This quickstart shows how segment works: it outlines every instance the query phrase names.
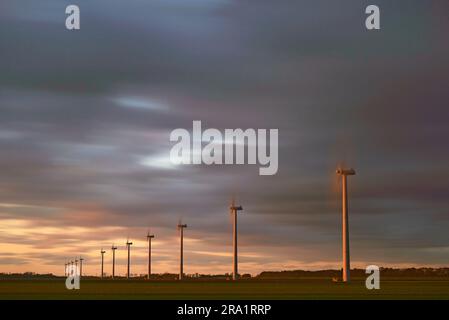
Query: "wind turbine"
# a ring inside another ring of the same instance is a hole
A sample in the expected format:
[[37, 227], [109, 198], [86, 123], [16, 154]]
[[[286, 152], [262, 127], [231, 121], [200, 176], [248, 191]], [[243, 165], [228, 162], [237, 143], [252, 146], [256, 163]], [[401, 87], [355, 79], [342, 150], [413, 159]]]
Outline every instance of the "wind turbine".
[[127, 238], [126, 247], [127, 245], [128, 254], [128, 258], [127, 273], [127, 277], [129, 280], [130, 276], [130, 246], [134, 243], [130, 242]]
[[178, 230], [180, 230], [180, 265], [179, 280], [182, 280], [183, 278], [183, 232], [184, 228], [187, 228], [187, 225], [182, 223], [180, 220], [177, 226]]
[[101, 252], [101, 276], [102, 280], [104, 276], [104, 256], [105, 250], [104, 252], [103, 247], [100, 252]]
[[112, 262], [112, 279], [114, 279], [115, 275], [115, 250], [118, 248], [113, 244], [111, 248], [112, 250], [113, 257]]
[[75, 259], [75, 275], [78, 270], [78, 261], [79, 260]]
[[150, 234], [149, 230], [147, 234], [148, 246], [148, 280], [150, 279], [151, 273], [151, 250], [152, 248], [151, 243], [151, 239], [154, 238], [154, 235]]
[[71, 276], [72, 268], [71, 269], [72, 263], [72, 261], [67, 261], [66, 266], [66, 276]]
[[84, 258], [80, 257], [79, 259], [80, 263], [80, 274], [79, 275], [81, 279], [82, 274], [82, 270], [83, 262]]
[[351, 168], [352, 169], [344, 169], [340, 168], [336, 170], [337, 175], [341, 176], [342, 180], [342, 247], [343, 269], [343, 282], [350, 282], [350, 260], [349, 235], [348, 212], [348, 207], [347, 184], [347, 175], [355, 175], [355, 170]]
[[230, 210], [233, 220], [233, 280], [237, 280], [238, 278], [238, 257], [237, 238], [237, 217], [238, 211], [239, 211], [243, 210], [242, 206], [237, 206], [236, 207], [234, 197], [231, 204], [230, 209]]

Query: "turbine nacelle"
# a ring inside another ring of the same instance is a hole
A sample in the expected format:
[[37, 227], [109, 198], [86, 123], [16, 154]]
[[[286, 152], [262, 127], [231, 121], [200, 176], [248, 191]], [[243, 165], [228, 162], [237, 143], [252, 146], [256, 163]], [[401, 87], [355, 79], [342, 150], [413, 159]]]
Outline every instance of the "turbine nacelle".
[[235, 198], [233, 197], [231, 202], [230, 209], [233, 213], [235, 210], [235, 212], [243, 210], [242, 206], [236, 206], [235, 203]]
[[336, 170], [336, 174], [341, 175], [346, 175], [344, 176], [350, 175], [354, 175], [356, 174], [354, 169], [350, 168], [351, 169], [344, 169], [340, 168]]

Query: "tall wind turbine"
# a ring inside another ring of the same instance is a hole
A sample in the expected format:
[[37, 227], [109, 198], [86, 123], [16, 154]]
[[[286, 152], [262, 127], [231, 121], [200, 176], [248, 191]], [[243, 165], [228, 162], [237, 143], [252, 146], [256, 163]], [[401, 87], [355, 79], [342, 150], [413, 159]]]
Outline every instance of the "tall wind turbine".
[[150, 279], [151, 273], [151, 250], [152, 248], [151, 243], [151, 239], [154, 238], [154, 235], [150, 234], [150, 232], [147, 233], [148, 247], [148, 279]]
[[230, 209], [233, 220], [233, 280], [237, 280], [238, 278], [238, 257], [237, 238], [237, 217], [238, 211], [239, 211], [243, 210], [242, 206], [237, 206], [236, 207], [234, 198], [233, 197]]
[[118, 248], [113, 244], [111, 248], [113, 257], [112, 260], [112, 279], [114, 279], [115, 275], [115, 250]]
[[82, 272], [83, 262], [84, 258], [80, 257], [79, 259], [80, 263], [80, 274], [79, 275], [81, 279], [82, 276]]
[[102, 247], [101, 252], [101, 276], [102, 280], [104, 276], [104, 254], [105, 252]]
[[347, 175], [355, 175], [355, 170], [351, 168], [352, 169], [344, 169], [340, 168], [336, 170], [337, 175], [341, 176], [342, 180], [342, 247], [343, 269], [343, 282], [350, 282], [350, 261], [349, 238], [348, 208], [347, 183]]
[[127, 238], [126, 247], [127, 245], [128, 256], [127, 273], [127, 277], [129, 280], [130, 276], [130, 246], [134, 243], [130, 242]]
[[182, 224], [180, 220], [177, 227], [180, 232], [180, 265], [179, 280], [182, 280], [183, 278], [183, 239], [183, 232], [184, 228], [188, 228], [186, 224]]

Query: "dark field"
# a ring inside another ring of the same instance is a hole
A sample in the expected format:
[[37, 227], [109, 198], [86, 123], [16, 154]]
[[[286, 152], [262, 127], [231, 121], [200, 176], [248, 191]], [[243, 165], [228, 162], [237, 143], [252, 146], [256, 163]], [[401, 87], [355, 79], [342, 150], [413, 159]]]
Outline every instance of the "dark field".
[[82, 280], [80, 290], [66, 290], [63, 278], [53, 280], [0, 280], [0, 299], [140, 299], [449, 299], [449, 280], [381, 280], [381, 290], [366, 290], [363, 280], [355, 280], [350, 284], [334, 283], [327, 279], [281, 280], [243, 280], [235, 283], [228, 281], [152, 281], [136, 280], [132, 281], [118, 280]]

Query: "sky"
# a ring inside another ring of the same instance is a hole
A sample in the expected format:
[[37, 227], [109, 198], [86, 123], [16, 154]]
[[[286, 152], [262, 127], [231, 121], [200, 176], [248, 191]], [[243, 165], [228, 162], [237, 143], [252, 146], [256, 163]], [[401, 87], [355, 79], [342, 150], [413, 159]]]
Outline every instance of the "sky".
[[[185, 231], [185, 273], [223, 273], [232, 271], [232, 226], [228, 206], [233, 194], [244, 209], [239, 215], [239, 272], [256, 274], [264, 270], [279, 270], [341, 268], [341, 216], [339, 180], [334, 171], [340, 164], [354, 168], [358, 174], [349, 178], [351, 259], [354, 268], [374, 264], [382, 266], [448, 266], [449, 254], [449, 111], [449, 51], [448, 1], [375, 1], [161, 0], [141, 1], [95, 0], [2, 0], [0, 10], [0, 272], [31, 272], [63, 274], [66, 259], [85, 258], [84, 273], [100, 274], [100, 249], [105, 248], [106, 273], [110, 273], [111, 244], [117, 245], [117, 274], [126, 273], [126, 238], [132, 240], [132, 274], [146, 273], [146, 232], [153, 232], [153, 272], [178, 272], [179, 239], [176, 225], [180, 219], [189, 226]], [[275, 176], [260, 176], [256, 165], [169, 165], [170, 132], [177, 128], [191, 129], [193, 120], [201, 120], [204, 128], [279, 129], [279, 170]], [[371, 3], [381, 7], [381, 31], [365, 30], [365, 7]], [[81, 30], [65, 30], [65, 6], [77, 3], [81, 12]]]

